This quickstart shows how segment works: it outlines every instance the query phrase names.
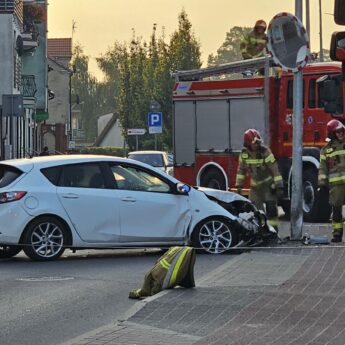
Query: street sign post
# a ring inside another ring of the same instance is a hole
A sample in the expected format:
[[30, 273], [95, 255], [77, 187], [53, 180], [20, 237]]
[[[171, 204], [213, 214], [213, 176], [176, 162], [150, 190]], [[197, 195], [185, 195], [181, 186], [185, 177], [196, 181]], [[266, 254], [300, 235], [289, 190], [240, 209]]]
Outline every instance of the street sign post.
[[296, 16], [285, 12], [276, 15], [271, 21], [268, 28], [268, 42], [267, 47], [272, 56], [274, 61], [285, 71], [294, 72], [293, 91], [293, 143], [292, 166], [291, 191], [291, 238], [297, 240], [301, 239], [302, 235], [303, 217], [303, 186], [302, 163], [303, 137], [303, 118], [302, 114], [303, 106], [303, 69], [307, 63], [310, 55], [309, 48], [309, 38], [300, 19], [302, 18], [302, 0], [295, 0], [295, 8]]
[[127, 131], [127, 135], [144, 135], [146, 133], [146, 129], [142, 128], [131, 128], [133, 129], [128, 129]]
[[[148, 115], [148, 120], [149, 134], [160, 134], [162, 133], [162, 112], [155, 111], [157, 112], [149, 112]], [[155, 135], [155, 150], [157, 150], [157, 136]]]
[[136, 137], [136, 150], [138, 150], [138, 136], [140, 135], [144, 135], [146, 133], [146, 129], [142, 128], [133, 128], [131, 129], [127, 129], [127, 135], [135, 135]]
[[148, 121], [149, 133], [152, 134], [158, 134], [162, 133], [162, 112], [149, 112], [148, 115]]

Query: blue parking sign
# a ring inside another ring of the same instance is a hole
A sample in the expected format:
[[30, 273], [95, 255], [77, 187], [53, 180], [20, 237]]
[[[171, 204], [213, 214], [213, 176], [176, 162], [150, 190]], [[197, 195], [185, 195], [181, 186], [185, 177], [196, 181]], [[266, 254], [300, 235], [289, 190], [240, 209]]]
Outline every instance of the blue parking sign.
[[148, 121], [149, 133], [152, 134], [157, 134], [162, 133], [162, 112], [149, 112], [148, 115]]

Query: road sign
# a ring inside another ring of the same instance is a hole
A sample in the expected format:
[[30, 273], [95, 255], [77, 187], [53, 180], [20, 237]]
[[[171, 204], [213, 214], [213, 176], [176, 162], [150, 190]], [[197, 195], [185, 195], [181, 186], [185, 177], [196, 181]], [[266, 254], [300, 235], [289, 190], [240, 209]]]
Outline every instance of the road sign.
[[69, 149], [75, 149], [76, 147], [76, 142], [71, 140], [70, 139], [68, 146]]
[[157, 134], [162, 133], [162, 112], [149, 112], [148, 115], [148, 121], [149, 133], [152, 134]]
[[127, 134], [130, 135], [144, 135], [146, 132], [147, 131], [143, 128], [134, 128], [130, 129], [127, 129]]

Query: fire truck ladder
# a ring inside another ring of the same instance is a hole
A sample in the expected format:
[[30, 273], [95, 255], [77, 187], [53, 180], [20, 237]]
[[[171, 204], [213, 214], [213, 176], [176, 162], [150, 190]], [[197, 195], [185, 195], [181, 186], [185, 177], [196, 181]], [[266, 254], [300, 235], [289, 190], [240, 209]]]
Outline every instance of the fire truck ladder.
[[268, 76], [269, 72], [269, 67], [273, 66], [273, 61], [270, 56], [258, 58], [232, 62], [215, 66], [198, 69], [182, 71], [178, 71], [172, 74], [176, 82], [183, 81], [195, 81], [202, 80], [203, 78], [215, 76], [220, 75], [236, 73], [241, 73], [250, 70], [258, 70], [265, 67], [265, 76]]

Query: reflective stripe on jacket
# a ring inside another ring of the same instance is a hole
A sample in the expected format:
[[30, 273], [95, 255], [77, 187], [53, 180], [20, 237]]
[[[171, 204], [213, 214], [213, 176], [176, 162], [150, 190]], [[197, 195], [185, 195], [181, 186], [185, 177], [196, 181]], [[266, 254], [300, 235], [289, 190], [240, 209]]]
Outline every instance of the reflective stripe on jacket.
[[130, 298], [139, 298], [153, 295], [167, 288], [172, 288], [178, 285], [184, 287], [195, 287], [194, 276], [195, 249], [190, 247], [171, 247], [166, 253], [157, 260], [153, 268], [146, 274], [142, 288], [132, 290], [129, 295]]
[[258, 151], [251, 151], [247, 148], [243, 148], [241, 153], [239, 157], [239, 164], [236, 179], [236, 188], [242, 188], [244, 183], [245, 178], [248, 173], [251, 177], [251, 187], [257, 187], [263, 184], [274, 184], [276, 188], [283, 187], [283, 181], [279, 171], [277, 163], [274, 156], [270, 150], [270, 149], [264, 146], [261, 146]]
[[261, 34], [263, 35], [258, 35], [255, 31], [251, 31], [249, 34], [244, 36], [240, 44], [240, 50], [243, 58], [246, 59], [250, 59], [254, 58], [263, 57], [265, 54], [265, 50], [267, 39], [267, 37], [265, 33]]
[[345, 184], [345, 142], [341, 142], [337, 140], [332, 140], [325, 146], [321, 149], [320, 156], [320, 165], [319, 169], [318, 182], [319, 186], [329, 186], [341, 184]]

